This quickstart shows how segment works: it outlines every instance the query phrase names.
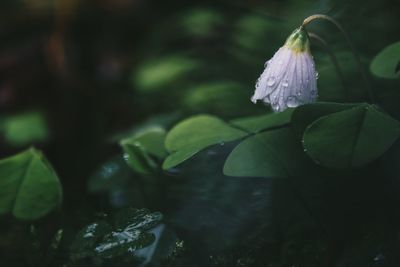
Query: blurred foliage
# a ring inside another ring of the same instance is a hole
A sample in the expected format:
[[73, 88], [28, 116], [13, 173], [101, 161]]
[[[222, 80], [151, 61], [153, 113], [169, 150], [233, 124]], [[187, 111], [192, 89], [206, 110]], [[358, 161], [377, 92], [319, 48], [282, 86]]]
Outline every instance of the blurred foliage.
[[399, 77], [400, 65], [400, 42], [397, 42], [386, 47], [375, 57], [371, 63], [370, 68], [371, 72], [375, 75], [379, 77], [394, 79]]
[[41, 142], [45, 141], [48, 137], [48, 130], [46, 122], [41, 113], [33, 112], [29, 113], [21, 114], [11, 116], [4, 118], [1, 122], [1, 131], [3, 132], [5, 141], [13, 146], [21, 146], [28, 145], [34, 142]]
[[139, 258], [136, 254], [136, 251], [148, 246], [155, 241], [155, 235], [148, 231], [160, 223], [162, 216], [160, 213], [152, 213], [144, 209], [127, 209], [121, 211], [115, 215], [114, 222], [115, 230], [106, 222], [100, 221], [89, 225], [80, 230], [71, 246], [71, 256], [73, 261], [78, 261], [90, 257], [95, 262], [101, 263], [103, 259], [110, 259], [118, 257], [130, 257], [139, 262]]
[[154, 128], [150, 128], [145, 131], [140, 132], [129, 138], [121, 140], [120, 144], [125, 152], [124, 157], [130, 167], [134, 170], [139, 173], [148, 174], [155, 170], [159, 167], [161, 160], [168, 154], [164, 146], [164, 143], [166, 135], [166, 131], [161, 128], [156, 127]]
[[0, 160], [0, 174], [2, 178], [0, 181], [0, 193], [1, 197], [0, 208], [0, 213], [4, 214], [10, 212], [18, 219], [23, 220], [35, 220], [47, 214], [61, 203], [62, 197], [62, 191], [60, 182], [57, 176], [51, 166], [40, 152], [32, 148], [18, 154], [5, 159]]
[[[400, 18], [395, 11], [396, 1], [293, 0], [275, 1], [185, 1], [103, 0], [99, 1], [53, 0], [7, 0], [0, 3], [1, 26], [0, 63], [0, 154], [0, 266], [54, 266], [77, 267], [83, 266], [246, 267], [318, 267], [322, 266], [383, 267], [399, 267], [400, 222], [399, 204], [399, 126], [400, 112], [398, 30]], [[349, 33], [364, 65], [376, 100], [370, 101], [357, 63], [342, 35], [327, 22], [313, 22], [306, 29], [322, 38], [326, 44], [312, 40], [311, 47], [318, 72], [319, 102], [274, 114], [263, 104], [254, 105], [250, 101], [255, 82], [265, 63], [284, 42], [289, 33], [307, 16], [316, 13], [328, 14], [338, 20]]]
[[135, 81], [139, 89], [139, 90], [148, 91], [161, 90], [167, 86], [170, 87], [175, 85], [174, 81], [182, 82], [182, 79], [186, 77], [191, 72], [198, 68], [198, 63], [186, 57], [180, 56], [174, 56], [172, 57], [160, 59], [154, 62], [150, 62], [143, 66], [136, 74]]

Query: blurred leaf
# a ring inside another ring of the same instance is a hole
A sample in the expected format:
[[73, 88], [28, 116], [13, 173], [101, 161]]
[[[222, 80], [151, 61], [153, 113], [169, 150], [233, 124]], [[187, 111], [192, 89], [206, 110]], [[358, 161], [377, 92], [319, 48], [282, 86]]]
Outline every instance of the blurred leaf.
[[173, 154], [168, 156], [164, 162], [163, 167], [164, 169], [168, 169], [181, 163], [189, 158], [201, 150], [212, 145], [232, 141], [243, 137], [247, 135], [247, 133], [229, 126], [228, 124], [216, 117], [208, 115], [199, 115], [187, 119], [181, 122], [171, 129], [166, 138], [165, 144], [168, 151]]
[[179, 240], [174, 230], [164, 224], [160, 224], [151, 231], [155, 236], [156, 239], [154, 243], [147, 247], [137, 251], [136, 254], [139, 257], [144, 259], [143, 264], [145, 266], [164, 266], [159, 264], [165, 261], [165, 258], [170, 258], [179, 256], [179, 253], [184, 251], [183, 242]]
[[151, 92], [163, 89], [163, 87], [170, 84], [186, 75], [194, 70], [199, 67], [199, 62], [195, 60], [188, 57], [180, 56], [169, 56], [144, 64], [137, 72], [133, 78], [138, 90], [145, 92]]
[[281, 24], [280, 26], [274, 21], [269, 19], [264, 16], [255, 15], [246, 15], [240, 18], [234, 26], [232, 34], [232, 43], [233, 45], [232, 52], [234, 56], [247, 63], [254, 64], [260, 64], [260, 59], [264, 61], [273, 54], [276, 45], [278, 45], [277, 41], [280, 37], [282, 29]]
[[332, 61], [332, 58], [326, 52], [316, 57], [316, 66], [320, 79], [318, 79], [318, 93], [320, 101], [332, 101], [336, 102], [349, 101], [349, 97], [352, 99], [358, 99], [364, 96], [365, 92], [363, 88], [360, 86], [359, 77], [360, 74], [352, 53], [345, 51], [335, 51], [334, 54], [341, 70], [344, 80], [343, 82]]
[[32, 113], [27, 113], [10, 116], [4, 119], [2, 127], [2, 131], [4, 132], [4, 137], [7, 143], [14, 146], [20, 146], [37, 142], [45, 141], [48, 137], [48, 130], [44, 116], [40, 113], [36, 112], [30, 112]]
[[93, 249], [97, 243], [101, 241], [105, 235], [111, 232], [112, 228], [108, 223], [101, 221], [87, 225], [79, 231], [71, 245], [71, 255], [72, 259], [77, 260], [83, 258], [89, 257], [90, 256], [94, 256], [94, 252]]
[[190, 34], [194, 36], [201, 37], [207, 37], [210, 35], [215, 34], [217, 27], [224, 23], [224, 18], [220, 13], [216, 11], [211, 9], [207, 9], [199, 8], [200, 9], [195, 9], [191, 11], [187, 12], [182, 21], [182, 25], [185, 31]]
[[391, 79], [395, 79], [400, 77], [400, 71], [399, 67], [400, 61], [400, 42], [396, 42], [386, 47], [379, 53], [375, 57], [372, 61], [370, 67], [370, 71], [375, 75], [379, 77]]
[[307, 152], [314, 161], [324, 166], [339, 169], [362, 166], [382, 155], [393, 143], [398, 137], [400, 133], [400, 123], [387, 115], [377, 110], [374, 106], [362, 105], [351, 109], [331, 114], [320, 118], [311, 124], [304, 133], [303, 145]]
[[158, 163], [155, 159], [161, 161], [167, 154], [164, 144], [166, 133], [164, 129], [157, 127], [152, 127], [134, 135], [132, 137], [121, 140], [120, 143], [125, 153], [124, 157], [130, 167], [139, 173], [146, 174], [150, 173], [159, 167]]
[[248, 49], [252, 50], [256, 49], [265, 48], [264, 42], [275, 38], [278, 37], [273, 33], [278, 31], [276, 22], [263, 16], [257, 15], [245, 15], [239, 19], [235, 25], [235, 31], [233, 37], [234, 41], [237, 45], [243, 49]]
[[297, 107], [293, 112], [291, 119], [293, 129], [297, 135], [301, 138], [303, 137], [303, 134], [308, 125], [317, 119], [323, 116], [333, 113], [353, 108], [357, 106], [357, 104], [338, 103], [328, 102], [318, 102], [316, 103], [308, 104]]
[[94, 193], [109, 191], [120, 187], [123, 183], [131, 178], [131, 169], [127, 165], [125, 161], [122, 156], [118, 156], [111, 159], [107, 161], [103, 164], [97, 169], [95, 171], [90, 177], [88, 181], [88, 188], [89, 192]]
[[108, 203], [111, 207], [116, 208], [126, 207], [128, 205], [139, 207], [144, 206], [146, 201], [145, 198], [150, 198], [153, 204], [156, 200], [154, 196], [157, 187], [160, 180], [158, 175], [136, 175], [132, 172], [132, 168], [127, 163], [122, 154], [113, 157], [100, 165], [90, 177], [88, 183], [88, 189], [90, 193], [95, 193], [99, 196], [106, 196], [108, 200]]
[[115, 225], [117, 229], [123, 229], [127, 227], [134, 228], [140, 230], [147, 230], [151, 229], [160, 223], [163, 217], [160, 212], [151, 212], [146, 209], [141, 209], [127, 208], [116, 214], [115, 219]]
[[172, 112], [162, 113], [154, 115], [147, 119], [143, 122], [138, 125], [134, 124], [132, 128], [112, 135], [108, 140], [112, 143], [119, 142], [123, 139], [126, 139], [136, 134], [147, 131], [148, 129], [155, 128], [160, 128], [162, 129], [169, 128], [180, 119], [182, 115], [180, 111], [174, 111]]
[[267, 115], [256, 116], [252, 117], [240, 118], [233, 120], [230, 123], [238, 127], [246, 130], [250, 132], [255, 133], [265, 129], [283, 126], [289, 123], [294, 109], [288, 109], [282, 112], [266, 114]]
[[296, 141], [291, 132], [290, 128], [282, 128], [284, 129], [272, 130], [267, 132], [256, 134], [244, 140], [231, 152], [226, 161], [223, 169], [225, 175], [239, 177], [280, 177], [299, 176], [303, 171], [308, 170], [310, 164], [303, 152], [300, 143]]
[[[243, 115], [244, 111], [249, 113], [257, 107], [250, 102], [248, 91], [238, 84], [239, 83], [224, 81], [217, 82], [202, 84], [189, 89], [183, 100], [187, 109], [194, 112], [206, 112], [216, 114], [223, 116], [232, 116]], [[238, 109], [239, 106], [243, 108]]]
[[62, 199], [62, 191], [60, 182], [56, 174], [53, 169], [42, 154], [42, 153], [32, 148], [13, 156], [0, 160], [0, 214], [11, 212], [17, 219], [28, 220], [34, 220], [44, 216], [61, 203]]
[[111, 258], [123, 255], [124, 254], [133, 254], [137, 250], [147, 246], [153, 243], [155, 239], [154, 235], [152, 233], [142, 232], [134, 228], [128, 227], [119, 231], [115, 231], [105, 236], [102, 242], [97, 245], [94, 249], [97, 254], [101, 257], [106, 258]]
[[112, 258], [125, 255], [134, 257], [136, 250], [146, 247], [153, 243], [155, 239], [154, 233], [146, 232], [159, 224], [162, 219], [161, 213], [155, 212], [153, 213], [145, 209], [137, 209], [129, 208], [119, 212], [115, 217], [115, 230], [106, 222], [99, 222], [93, 223], [83, 228], [77, 235], [71, 246], [71, 257], [75, 260], [82, 259], [88, 257], [93, 257]]

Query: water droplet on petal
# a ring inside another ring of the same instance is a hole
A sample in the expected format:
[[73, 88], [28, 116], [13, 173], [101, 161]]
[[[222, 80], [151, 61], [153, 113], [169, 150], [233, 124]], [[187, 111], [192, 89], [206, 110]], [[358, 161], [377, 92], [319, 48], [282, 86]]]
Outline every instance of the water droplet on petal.
[[288, 85], [289, 85], [287, 80], [286, 80], [282, 82], [282, 86], [284, 87], [288, 87]]
[[265, 62], [264, 67], [265, 69], [267, 67], [270, 61], [271, 60], [269, 60]]
[[271, 103], [271, 106], [274, 111], [280, 111], [280, 108], [279, 103]]
[[296, 107], [299, 105], [299, 99], [298, 101], [297, 97], [293, 96], [289, 96], [286, 101], [286, 105], [291, 108]]
[[317, 71], [315, 74], [315, 78], [318, 79], [319, 77], [319, 73]]
[[267, 86], [273, 86], [275, 84], [276, 80], [277, 79], [273, 76], [272, 76], [268, 78], [267, 81]]

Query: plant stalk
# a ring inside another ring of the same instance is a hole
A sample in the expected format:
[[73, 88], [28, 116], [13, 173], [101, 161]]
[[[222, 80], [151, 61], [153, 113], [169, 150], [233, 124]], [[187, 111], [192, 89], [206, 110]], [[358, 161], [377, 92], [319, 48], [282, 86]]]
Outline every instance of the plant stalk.
[[349, 95], [349, 90], [345, 83], [345, 79], [342, 71], [339, 64], [337, 59], [335, 55], [331, 49], [328, 44], [323, 38], [316, 34], [312, 32], [308, 32], [309, 37], [313, 40], [317, 41], [320, 45], [320, 46], [324, 48], [330, 57], [331, 60], [334, 66], [340, 81], [345, 92], [345, 96], [348, 97]]
[[318, 19], [326, 20], [330, 22], [336, 26], [343, 35], [347, 42], [351, 50], [359, 69], [361, 75], [365, 83], [366, 87], [367, 94], [369, 98], [372, 103], [375, 103], [375, 97], [367, 75], [364, 69], [361, 59], [350, 38], [348, 34], [344, 29], [336, 20], [329, 16], [322, 14], [316, 14], [310, 16], [305, 19], [304, 20], [301, 26], [304, 27], [312, 21]]

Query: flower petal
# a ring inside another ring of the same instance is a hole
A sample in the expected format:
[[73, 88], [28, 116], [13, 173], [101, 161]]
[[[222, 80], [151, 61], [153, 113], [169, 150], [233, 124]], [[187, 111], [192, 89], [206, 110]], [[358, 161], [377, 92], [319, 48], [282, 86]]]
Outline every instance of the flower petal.
[[273, 110], [277, 112], [285, 110], [287, 108], [296, 107], [303, 104], [316, 101], [317, 96], [316, 75], [314, 61], [308, 50], [303, 52], [295, 51], [285, 46], [277, 51], [268, 63], [257, 82], [255, 92], [251, 99], [254, 102], [261, 99], [265, 104], [270, 104]]

